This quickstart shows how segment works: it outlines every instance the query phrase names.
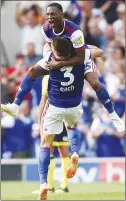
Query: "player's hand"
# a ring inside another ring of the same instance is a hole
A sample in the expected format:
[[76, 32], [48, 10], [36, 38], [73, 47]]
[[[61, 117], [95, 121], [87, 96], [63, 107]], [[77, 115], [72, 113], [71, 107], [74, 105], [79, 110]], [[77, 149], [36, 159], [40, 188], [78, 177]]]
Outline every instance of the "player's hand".
[[47, 62], [47, 66], [49, 70], [52, 69], [54, 69], [64, 67], [63, 64], [63, 62], [55, 61], [50, 61], [52, 62]]
[[46, 52], [51, 51], [51, 47], [49, 43], [46, 43], [43, 47], [43, 53], [47, 54], [46, 53]]

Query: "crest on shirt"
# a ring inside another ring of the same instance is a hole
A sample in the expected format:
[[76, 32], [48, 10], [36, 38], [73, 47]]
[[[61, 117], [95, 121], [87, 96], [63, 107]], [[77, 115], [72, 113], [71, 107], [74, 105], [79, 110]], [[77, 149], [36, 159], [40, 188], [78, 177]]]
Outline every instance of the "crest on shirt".
[[80, 36], [77, 41], [77, 43], [81, 45], [82, 43], [83, 45], [84, 40], [83, 42], [83, 38], [84, 37]]

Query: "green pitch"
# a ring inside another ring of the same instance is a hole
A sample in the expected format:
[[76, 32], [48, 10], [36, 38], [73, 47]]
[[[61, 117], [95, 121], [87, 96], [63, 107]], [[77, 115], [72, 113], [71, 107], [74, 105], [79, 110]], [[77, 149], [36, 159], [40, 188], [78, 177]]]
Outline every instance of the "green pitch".
[[[49, 193], [48, 200], [125, 200], [125, 186], [124, 184], [114, 183], [110, 184], [102, 183], [95, 183], [87, 184], [79, 183], [77, 184], [69, 184], [70, 193], [54, 194], [56, 193]], [[37, 200], [37, 195], [33, 195], [32, 192], [33, 191], [38, 189], [39, 187], [39, 183], [35, 182], [2, 182], [1, 185], [1, 199], [4, 200]], [[58, 184], [56, 184], [56, 188], [58, 188]]]

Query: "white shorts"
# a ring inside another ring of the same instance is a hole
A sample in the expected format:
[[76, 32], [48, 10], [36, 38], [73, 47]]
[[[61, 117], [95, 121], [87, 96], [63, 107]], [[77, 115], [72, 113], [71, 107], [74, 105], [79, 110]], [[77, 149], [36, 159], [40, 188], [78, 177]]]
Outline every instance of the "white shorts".
[[97, 72], [98, 74], [98, 71], [96, 67], [96, 65], [92, 59], [89, 59], [86, 63], [85, 61], [85, 65], [84, 76], [86, 73], [93, 72]]
[[47, 107], [46, 105], [45, 112], [43, 113], [42, 124], [42, 132], [45, 134], [60, 134], [63, 130], [63, 122], [64, 122], [66, 126], [73, 127], [75, 127], [77, 124], [83, 113], [82, 104], [81, 104], [76, 107], [70, 108], [59, 108], [54, 106], [50, 104], [49, 103]]

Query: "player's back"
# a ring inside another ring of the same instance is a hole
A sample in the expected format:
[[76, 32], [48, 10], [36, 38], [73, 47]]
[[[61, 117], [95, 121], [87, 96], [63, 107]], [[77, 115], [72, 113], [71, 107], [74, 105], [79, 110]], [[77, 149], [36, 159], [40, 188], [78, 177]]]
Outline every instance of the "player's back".
[[51, 70], [50, 73], [50, 75], [48, 87], [49, 103], [57, 107], [66, 108], [74, 107], [80, 104], [81, 100], [83, 87], [84, 83], [84, 64], [76, 66], [73, 67], [71, 66], [69, 67], [64, 67], [60, 69]]

